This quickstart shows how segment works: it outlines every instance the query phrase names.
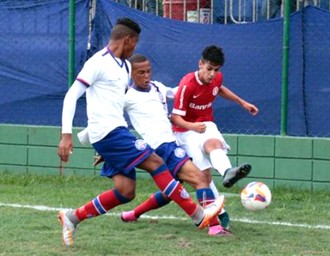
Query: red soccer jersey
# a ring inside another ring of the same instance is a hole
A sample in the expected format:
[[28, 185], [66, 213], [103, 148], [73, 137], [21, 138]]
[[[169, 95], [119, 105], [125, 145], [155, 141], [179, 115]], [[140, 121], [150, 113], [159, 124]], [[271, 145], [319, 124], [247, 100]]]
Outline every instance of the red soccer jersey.
[[[185, 121], [192, 122], [214, 121], [213, 111], [212, 104], [218, 94], [220, 88], [222, 84], [222, 73], [218, 72], [215, 77], [210, 84], [204, 84], [199, 80], [198, 75], [198, 71], [190, 73], [184, 76], [180, 82], [178, 90], [175, 97], [173, 109], [172, 113], [182, 116]], [[173, 126], [174, 131], [179, 132], [187, 131], [188, 130], [174, 125]]]

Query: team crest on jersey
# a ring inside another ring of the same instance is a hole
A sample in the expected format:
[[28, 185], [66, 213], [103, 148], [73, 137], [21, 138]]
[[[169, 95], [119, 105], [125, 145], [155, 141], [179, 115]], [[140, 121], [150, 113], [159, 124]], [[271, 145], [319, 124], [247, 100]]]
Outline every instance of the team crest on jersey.
[[142, 151], [143, 150], [147, 147], [147, 145], [145, 141], [141, 139], [137, 139], [135, 142], [135, 146], [137, 149]]
[[184, 199], [188, 199], [190, 196], [187, 191], [183, 188], [180, 193], [180, 196]]
[[212, 92], [213, 96], [216, 96], [218, 94], [219, 88], [218, 87], [214, 87]]
[[186, 152], [185, 151], [185, 150], [179, 147], [177, 147], [174, 151], [175, 156], [178, 158], [183, 158], [184, 157]]

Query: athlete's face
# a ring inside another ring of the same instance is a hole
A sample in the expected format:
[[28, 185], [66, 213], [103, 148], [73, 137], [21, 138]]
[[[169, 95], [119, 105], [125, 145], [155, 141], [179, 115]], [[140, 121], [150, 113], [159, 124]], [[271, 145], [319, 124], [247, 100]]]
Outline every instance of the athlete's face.
[[122, 56], [122, 58], [127, 58], [131, 57], [136, 47], [139, 40], [139, 36], [138, 35], [136, 36], [126, 36], [125, 39], [124, 44], [124, 48]]
[[219, 72], [221, 66], [219, 65], [212, 65], [209, 61], [201, 60], [199, 62], [199, 67], [198, 76], [202, 83], [203, 82], [205, 84], [210, 84], [217, 73], [218, 72]]
[[142, 89], [148, 89], [151, 77], [151, 67], [149, 61], [145, 61], [145, 62], [138, 63], [134, 63], [132, 66], [132, 78], [136, 86]]

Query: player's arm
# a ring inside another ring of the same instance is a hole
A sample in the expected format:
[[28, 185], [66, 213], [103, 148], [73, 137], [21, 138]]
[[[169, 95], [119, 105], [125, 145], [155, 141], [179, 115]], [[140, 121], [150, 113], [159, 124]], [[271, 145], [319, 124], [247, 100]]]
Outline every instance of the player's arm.
[[61, 160], [65, 162], [69, 161], [69, 157], [72, 152], [73, 148], [72, 137], [72, 125], [76, 107], [77, 100], [84, 94], [86, 90], [86, 86], [80, 82], [76, 80], [70, 88], [67, 93], [64, 99], [63, 105], [62, 116], [62, 133], [60, 142], [58, 148], [58, 154]]
[[192, 130], [199, 133], [204, 133], [206, 129], [206, 125], [202, 122], [189, 122], [184, 120], [183, 117], [177, 114], [175, 114], [175, 110], [174, 109], [171, 115], [171, 120], [174, 125], [175, 123], [175, 125], [188, 130]]
[[219, 90], [218, 94], [222, 97], [224, 98], [232, 101], [235, 102], [245, 109], [250, 113], [253, 115], [255, 115], [259, 112], [258, 108], [254, 105], [244, 100], [237, 95], [229, 89], [223, 85], [222, 85]]
[[167, 98], [172, 100], [174, 99], [178, 89], [178, 86], [173, 88], [169, 87], [165, 87], [167, 88], [166, 95]]

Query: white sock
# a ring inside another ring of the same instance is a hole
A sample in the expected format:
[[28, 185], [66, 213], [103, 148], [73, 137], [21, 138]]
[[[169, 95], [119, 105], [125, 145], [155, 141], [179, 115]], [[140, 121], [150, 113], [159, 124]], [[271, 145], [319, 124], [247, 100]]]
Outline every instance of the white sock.
[[[216, 186], [215, 185], [213, 180], [212, 180], [209, 185], [209, 186], [212, 191], [214, 195], [215, 199], [219, 197], [219, 192]], [[225, 210], [223, 207], [221, 211], [219, 214], [220, 215], [224, 213], [225, 211]]]
[[212, 166], [218, 171], [221, 176], [224, 176], [224, 174], [227, 169], [232, 167], [232, 166], [228, 157], [226, 153], [223, 149], [216, 149], [212, 151], [211, 151], [209, 155]]
[[209, 185], [209, 187], [212, 191], [214, 195], [215, 199], [219, 197], [219, 193], [218, 190], [215, 185], [213, 180], [212, 180]]

